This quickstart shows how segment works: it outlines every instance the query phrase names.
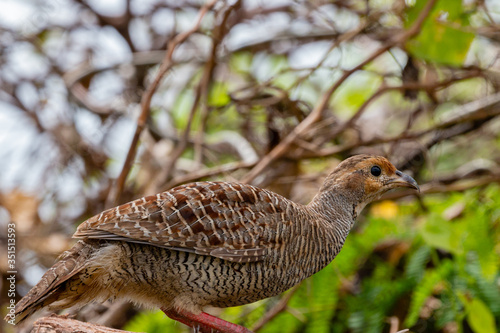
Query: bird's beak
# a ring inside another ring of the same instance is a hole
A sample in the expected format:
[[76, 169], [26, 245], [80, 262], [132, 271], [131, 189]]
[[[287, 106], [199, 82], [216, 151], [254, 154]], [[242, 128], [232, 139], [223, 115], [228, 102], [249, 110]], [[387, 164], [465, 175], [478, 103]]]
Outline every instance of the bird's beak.
[[397, 169], [395, 173], [396, 177], [390, 180], [389, 183], [399, 187], [405, 187], [412, 188], [420, 192], [420, 191], [419, 187], [417, 183], [413, 178], [406, 174], [398, 170]]

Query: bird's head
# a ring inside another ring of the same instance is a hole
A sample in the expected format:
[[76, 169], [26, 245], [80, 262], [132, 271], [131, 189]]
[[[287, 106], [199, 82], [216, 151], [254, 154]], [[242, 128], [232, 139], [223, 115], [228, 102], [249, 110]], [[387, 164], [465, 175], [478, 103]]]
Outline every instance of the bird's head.
[[419, 191], [419, 187], [414, 179], [400, 171], [384, 157], [367, 155], [357, 155], [347, 159], [340, 163], [332, 173], [326, 178], [324, 183], [319, 192], [319, 196], [337, 197], [341, 196], [343, 200], [352, 204], [352, 208], [355, 216], [369, 203], [377, 199], [388, 190], [400, 187], [405, 187], [414, 189]]

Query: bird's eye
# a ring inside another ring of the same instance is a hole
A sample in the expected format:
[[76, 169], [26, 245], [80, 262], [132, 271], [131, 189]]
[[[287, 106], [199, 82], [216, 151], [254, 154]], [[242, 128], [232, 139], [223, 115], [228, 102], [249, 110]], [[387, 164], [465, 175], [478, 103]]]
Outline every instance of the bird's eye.
[[382, 171], [381, 172], [381, 168], [378, 166], [373, 166], [371, 169], [371, 174], [376, 177], [380, 176]]

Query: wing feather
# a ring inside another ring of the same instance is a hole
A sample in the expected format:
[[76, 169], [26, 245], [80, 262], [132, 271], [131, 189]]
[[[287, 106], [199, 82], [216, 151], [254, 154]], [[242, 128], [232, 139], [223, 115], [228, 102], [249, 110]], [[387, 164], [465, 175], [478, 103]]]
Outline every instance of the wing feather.
[[269, 249], [277, 244], [276, 229], [278, 224], [287, 225], [286, 212], [290, 201], [271, 192], [245, 184], [218, 182], [199, 182], [180, 186], [159, 194], [142, 198], [106, 211], [89, 219], [80, 225], [73, 237], [118, 240], [151, 245], [182, 251], [217, 257], [225, 260], [237, 262], [250, 262], [263, 260]]

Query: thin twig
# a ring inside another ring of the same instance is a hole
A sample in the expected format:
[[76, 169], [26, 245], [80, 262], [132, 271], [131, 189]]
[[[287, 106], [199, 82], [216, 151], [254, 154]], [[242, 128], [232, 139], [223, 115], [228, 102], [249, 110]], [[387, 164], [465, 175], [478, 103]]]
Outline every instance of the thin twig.
[[429, 194], [436, 194], [454, 192], [462, 192], [474, 188], [485, 186], [496, 183], [500, 183], [500, 173], [497, 172], [491, 175], [478, 178], [463, 179], [456, 179], [453, 183], [444, 184], [439, 181], [435, 181], [423, 184], [420, 187], [420, 191], [417, 195], [415, 191], [404, 190], [400, 190], [388, 193], [382, 197], [382, 200], [395, 200], [407, 196], [418, 195], [421, 196]]
[[278, 303], [265, 313], [263, 317], [252, 327], [252, 332], [258, 332], [266, 324], [282, 312], [286, 310], [289, 302], [292, 297], [300, 287], [300, 284], [293, 288], [280, 299]]
[[201, 170], [193, 172], [174, 178], [165, 185], [164, 185], [163, 189], [169, 189], [177, 185], [194, 181], [196, 181], [203, 178], [215, 176], [219, 174], [226, 173], [241, 169], [253, 167], [257, 163], [253, 162], [247, 162], [241, 161], [239, 162], [234, 162], [221, 165], [208, 169]]
[[425, 84], [423, 83], [408, 83], [398, 86], [383, 86], [379, 88], [376, 92], [365, 101], [354, 115], [334, 132], [331, 136], [335, 137], [343, 132], [347, 129], [352, 127], [357, 120], [363, 115], [369, 105], [375, 100], [384, 94], [391, 91], [419, 90], [423, 90], [432, 91], [445, 88], [457, 82], [480, 76], [482, 75], [480, 71], [474, 71], [463, 76], [459, 78], [452, 78], [445, 80], [437, 82], [433, 82]]
[[345, 33], [341, 35], [336, 38], [334, 43], [331, 44], [328, 50], [323, 57], [318, 63], [317, 65], [310, 69], [307, 74], [301, 77], [292, 85], [290, 89], [298, 86], [314, 73], [316, 71], [323, 66], [326, 61], [328, 60], [329, 56], [333, 50], [337, 48], [340, 44], [348, 41], [359, 35], [363, 30], [367, 28], [368, 25], [367, 20], [365, 20], [360, 24], [356, 28]]
[[113, 206], [118, 204], [125, 182], [133, 163], [136, 154], [139, 138], [147, 122], [150, 112], [150, 106], [152, 98], [163, 77], [174, 64], [172, 58], [174, 52], [178, 45], [182, 44], [185, 40], [199, 29], [202, 20], [205, 15], [215, 4], [218, 0], [211, 0], [204, 5], [199, 11], [198, 18], [192, 28], [184, 32], [177, 35], [168, 43], [166, 55], [153, 82], [148, 88], [144, 94], [141, 101], [141, 113], [137, 121], [136, 129], [122, 169], [118, 178], [117, 178], [115, 187], [111, 190], [107, 201], [106, 206]]
[[[500, 115], [500, 110], [494, 106], [500, 104], [500, 93], [498, 93], [459, 107], [456, 111], [448, 113], [454, 115], [452, 119], [448, 119], [438, 123], [428, 128], [412, 133], [405, 132], [397, 136], [386, 138], [376, 138], [368, 140], [360, 140], [340, 145], [297, 154], [287, 155], [296, 159], [303, 158], [307, 158], [324, 157], [333, 155], [348, 151], [360, 147], [402, 141], [415, 140], [432, 133], [437, 130], [442, 130], [461, 123], [481, 120]], [[419, 86], [415, 84], [406, 84], [401, 86], [389, 87], [383, 87], [368, 100], [372, 102], [376, 97], [379, 97], [382, 92], [397, 90], [413, 89]], [[446, 86], [450, 84], [450, 79], [431, 85], [437, 87]], [[361, 107], [366, 107], [368, 101]]]
[[[190, 112], [187, 124], [182, 136], [180, 139], [167, 164], [159, 177], [160, 180], [157, 184], [154, 192], [157, 192], [164, 187], [165, 184], [168, 180], [176, 163], [186, 148], [190, 133], [193, 119], [202, 98], [206, 99], [208, 96], [208, 87], [211, 81], [216, 64], [216, 50], [221, 41], [217, 38], [222, 38], [223, 36], [222, 32], [213, 38], [213, 51], [210, 59], [206, 62], [202, 77], [195, 90], [195, 97]], [[239, 6], [239, 1], [229, 7], [227, 15], [233, 10]]]
[[203, 163], [203, 150], [204, 146], [203, 143], [205, 135], [206, 125], [209, 113], [208, 98], [208, 87], [212, 79], [214, 70], [216, 65], [217, 53], [219, 46], [223, 40], [229, 29], [227, 22], [231, 13], [241, 7], [241, 0], [238, 0], [226, 9], [222, 16], [221, 22], [214, 25], [213, 34], [213, 41], [209, 59], [207, 60], [207, 64], [211, 69], [210, 77], [203, 90], [203, 97], [205, 101], [202, 105], [200, 120], [200, 127], [194, 141], [194, 162], [197, 168]]

